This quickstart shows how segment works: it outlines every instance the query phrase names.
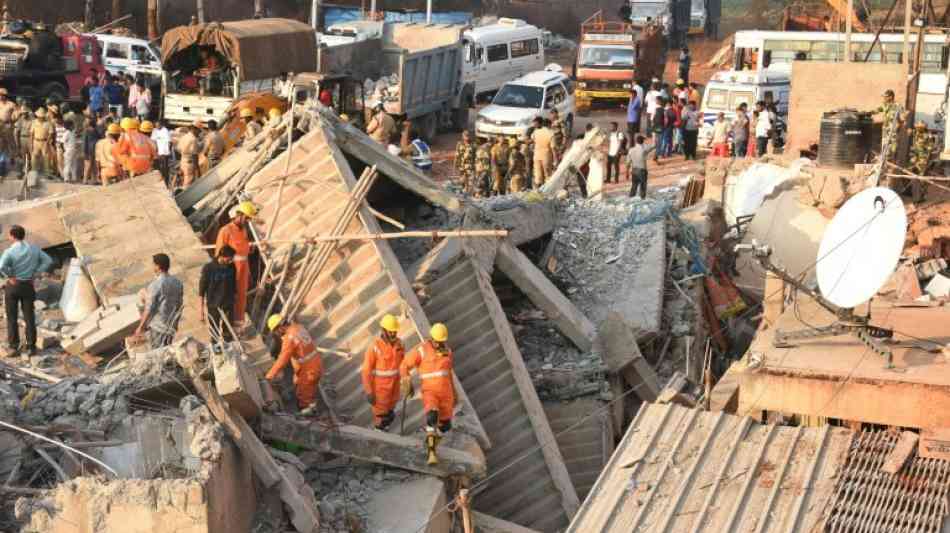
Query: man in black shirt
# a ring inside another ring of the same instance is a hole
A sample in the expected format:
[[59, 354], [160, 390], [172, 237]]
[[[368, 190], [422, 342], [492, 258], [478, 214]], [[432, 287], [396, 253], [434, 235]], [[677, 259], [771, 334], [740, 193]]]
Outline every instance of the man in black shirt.
[[220, 331], [225, 340], [231, 340], [229, 329], [224, 323], [222, 316], [227, 317], [232, 316], [236, 290], [236, 273], [233, 261], [235, 250], [229, 246], [225, 245], [220, 250], [216, 258], [205, 265], [202, 270], [199, 285], [199, 296], [201, 300], [201, 317], [203, 322], [207, 316], [210, 330], [213, 334]]

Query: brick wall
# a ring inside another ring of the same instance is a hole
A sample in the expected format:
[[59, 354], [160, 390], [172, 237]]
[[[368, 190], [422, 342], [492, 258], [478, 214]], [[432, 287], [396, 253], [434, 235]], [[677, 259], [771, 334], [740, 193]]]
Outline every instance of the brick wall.
[[[882, 93], [889, 88], [895, 92], [897, 102], [904, 103], [906, 93], [905, 66], [860, 63], [804, 62], [795, 61], [792, 66], [789, 112], [789, 132], [787, 149], [795, 153], [799, 149], [807, 148], [810, 143], [818, 143], [821, 113], [847, 107], [862, 110], [869, 110], [878, 107], [882, 101]], [[880, 115], [875, 119], [880, 121]]]

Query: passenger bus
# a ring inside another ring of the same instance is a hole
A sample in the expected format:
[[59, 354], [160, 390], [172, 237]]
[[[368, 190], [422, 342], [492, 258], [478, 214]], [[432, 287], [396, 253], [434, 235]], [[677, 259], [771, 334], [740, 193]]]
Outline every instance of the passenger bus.
[[[734, 45], [735, 53], [732, 68], [739, 70], [791, 72], [791, 61], [805, 61], [844, 62], [846, 34], [835, 32], [805, 32], [759, 31], [736, 31]], [[925, 121], [931, 129], [944, 130], [944, 121], [937, 119], [937, 114], [943, 105], [947, 86], [947, 71], [950, 48], [944, 35], [926, 35], [921, 58], [921, 71], [917, 103], [917, 118]], [[882, 34], [868, 58], [868, 63], [901, 63], [903, 58], [903, 34]], [[863, 62], [874, 40], [874, 35], [865, 33], [851, 33], [851, 62]], [[911, 34], [909, 40], [909, 59], [913, 58], [917, 35]]]

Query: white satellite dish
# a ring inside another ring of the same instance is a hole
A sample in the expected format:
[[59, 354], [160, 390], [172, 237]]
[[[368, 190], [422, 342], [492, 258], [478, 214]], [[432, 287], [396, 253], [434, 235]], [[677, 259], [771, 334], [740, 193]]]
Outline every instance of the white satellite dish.
[[874, 187], [860, 192], [846, 202], [828, 225], [819, 247], [816, 274], [818, 285], [822, 296], [837, 307], [851, 309], [871, 299], [894, 272], [902, 252], [905, 240], [907, 220], [904, 206], [900, 198], [893, 190], [883, 187]]

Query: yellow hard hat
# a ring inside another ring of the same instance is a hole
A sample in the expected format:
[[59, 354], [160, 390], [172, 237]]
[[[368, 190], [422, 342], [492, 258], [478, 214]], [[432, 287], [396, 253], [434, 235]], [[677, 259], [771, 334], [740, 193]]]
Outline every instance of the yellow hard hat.
[[274, 107], [276, 108], [271, 108], [268, 113], [271, 118], [273, 118], [278, 117], [282, 115], [281, 111], [278, 108]]
[[248, 201], [244, 201], [239, 204], [237, 208], [237, 212], [245, 215], [249, 217], [253, 217], [257, 215], [258, 210], [256, 206], [252, 202]]
[[390, 314], [385, 314], [381, 320], [380, 325], [384, 330], [394, 333], [398, 333], [399, 329], [399, 324], [398, 320], [394, 315]]
[[437, 342], [445, 342], [448, 338], [448, 329], [444, 324], [440, 323], [436, 323], [431, 327], [430, 334], [433, 340]]
[[144, 133], [149, 133], [153, 131], [154, 127], [153, 123], [147, 120], [142, 122], [139, 128], [140, 131]]
[[108, 125], [107, 130], [107, 134], [120, 134], [123, 132], [122, 131], [119, 125], [114, 123], [112, 123]]
[[281, 314], [273, 314], [268, 318], [267, 323], [268, 330], [271, 331], [275, 330], [282, 322], [283, 318]]
[[133, 118], [128, 117], [121, 119], [120, 124], [121, 129], [127, 131], [134, 130], [138, 129], [139, 125], [137, 120]]
[[240, 117], [243, 118], [247, 118], [252, 117], [254, 116], [254, 112], [251, 108], [247, 107], [245, 107], [240, 110]]
[[676, 80], [676, 85], [684, 85], [685, 83], [685, 81], [681, 78], [680, 78]]
[[339, 115], [339, 117], [342, 122], [347, 122], [349, 121], [349, 117], [347, 114], [343, 113]]

